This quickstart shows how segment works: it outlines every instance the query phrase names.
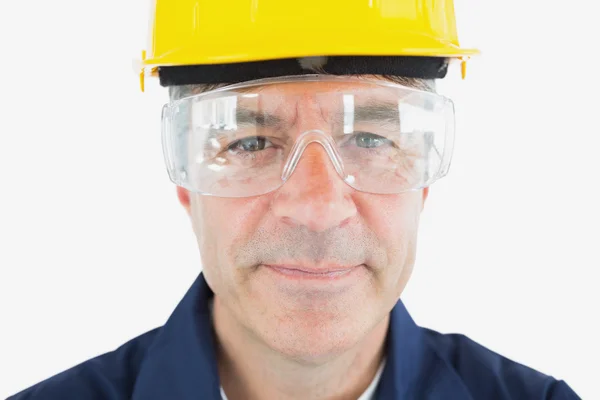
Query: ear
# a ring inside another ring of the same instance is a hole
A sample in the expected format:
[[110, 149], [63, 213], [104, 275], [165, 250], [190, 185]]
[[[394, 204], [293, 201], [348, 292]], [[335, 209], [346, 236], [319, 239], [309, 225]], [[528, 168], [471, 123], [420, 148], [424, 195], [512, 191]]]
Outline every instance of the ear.
[[191, 215], [190, 196], [189, 191], [182, 187], [178, 186], [177, 187], [177, 194], [179, 201], [189, 215]]

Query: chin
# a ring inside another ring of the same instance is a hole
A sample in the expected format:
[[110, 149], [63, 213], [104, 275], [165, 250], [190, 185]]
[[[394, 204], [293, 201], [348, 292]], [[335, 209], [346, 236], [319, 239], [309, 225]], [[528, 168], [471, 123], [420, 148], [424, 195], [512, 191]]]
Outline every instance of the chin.
[[299, 362], [312, 364], [321, 363], [335, 357], [353, 347], [363, 338], [366, 332], [359, 327], [367, 325], [366, 321], [356, 320], [356, 314], [349, 316], [334, 315], [324, 312], [307, 311], [303, 312], [296, 312], [283, 318], [276, 318], [267, 325], [271, 329], [263, 330], [261, 335], [266, 344], [274, 350], [283, 355]]

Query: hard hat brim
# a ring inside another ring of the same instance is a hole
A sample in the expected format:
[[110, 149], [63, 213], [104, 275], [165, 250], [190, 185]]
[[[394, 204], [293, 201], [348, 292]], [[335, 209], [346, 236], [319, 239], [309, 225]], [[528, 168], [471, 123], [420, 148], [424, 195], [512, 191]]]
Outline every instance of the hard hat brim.
[[[375, 34], [357, 29], [348, 32], [324, 32], [320, 30], [307, 30], [305, 35], [285, 38], [285, 35], [275, 35], [271, 32], [254, 32], [246, 38], [225, 38], [221, 36], [215, 41], [218, 45], [211, 45], [211, 38], [205, 38], [201, 45], [183, 46], [163, 52], [157, 51], [142, 61], [142, 67], [172, 66], [214, 64], [224, 64], [278, 59], [323, 56], [423, 56], [453, 58], [463, 58], [478, 55], [480, 50], [460, 47], [456, 44], [440, 40], [417, 32], [383, 29]], [[380, 37], [381, 41], [373, 41], [372, 37]], [[257, 41], [264, 45], [257, 46]]]

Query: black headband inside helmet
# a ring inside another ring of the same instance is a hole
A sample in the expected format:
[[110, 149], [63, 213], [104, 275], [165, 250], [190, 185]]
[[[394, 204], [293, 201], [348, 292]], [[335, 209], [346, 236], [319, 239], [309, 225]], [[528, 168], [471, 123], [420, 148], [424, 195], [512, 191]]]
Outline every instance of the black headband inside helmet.
[[158, 68], [160, 86], [168, 86], [194, 84], [236, 83], [258, 79], [282, 76], [320, 73], [336, 75], [380, 75], [401, 76], [409, 78], [434, 79], [444, 78], [448, 69], [449, 59], [441, 57], [409, 56], [331, 56], [323, 57], [292, 58], [227, 64], [211, 64], [180, 66], [164, 66]]

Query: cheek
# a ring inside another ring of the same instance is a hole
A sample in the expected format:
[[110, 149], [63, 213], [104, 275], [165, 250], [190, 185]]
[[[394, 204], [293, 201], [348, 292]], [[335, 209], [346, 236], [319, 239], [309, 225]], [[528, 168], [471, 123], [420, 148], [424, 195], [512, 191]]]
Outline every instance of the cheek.
[[387, 285], [403, 288], [409, 278], [415, 259], [416, 247], [419, 219], [422, 208], [422, 191], [410, 192], [400, 195], [385, 195], [359, 194], [355, 195], [355, 201], [364, 224], [376, 235], [380, 244], [385, 250], [386, 260], [380, 260], [382, 269], [383, 279]]
[[364, 220], [364, 222], [377, 236], [383, 245], [395, 247], [400, 243], [408, 242], [416, 235], [419, 221], [420, 214], [422, 210], [422, 192], [411, 192], [400, 195], [387, 195], [357, 194], [354, 200], [361, 216]]
[[222, 281], [233, 280], [235, 250], [240, 244], [246, 243], [258, 227], [269, 209], [269, 203], [264, 196], [239, 199], [213, 197], [196, 195], [191, 200], [191, 220], [198, 242], [204, 274], [212, 290], [217, 292], [218, 288], [213, 288], [212, 283], [216, 285], [216, 280]]
[[193, 223], [203, 227], [204, 236], [208, 236], [225, 245], [237, 237], [249, 235], [256, 227], [264, 216], [268, 207], [268, 203], [264, 197], [244, 198], [240, 199], [230, 198], [207, 197], [197, 196], [192, 204], [192, 215]]

